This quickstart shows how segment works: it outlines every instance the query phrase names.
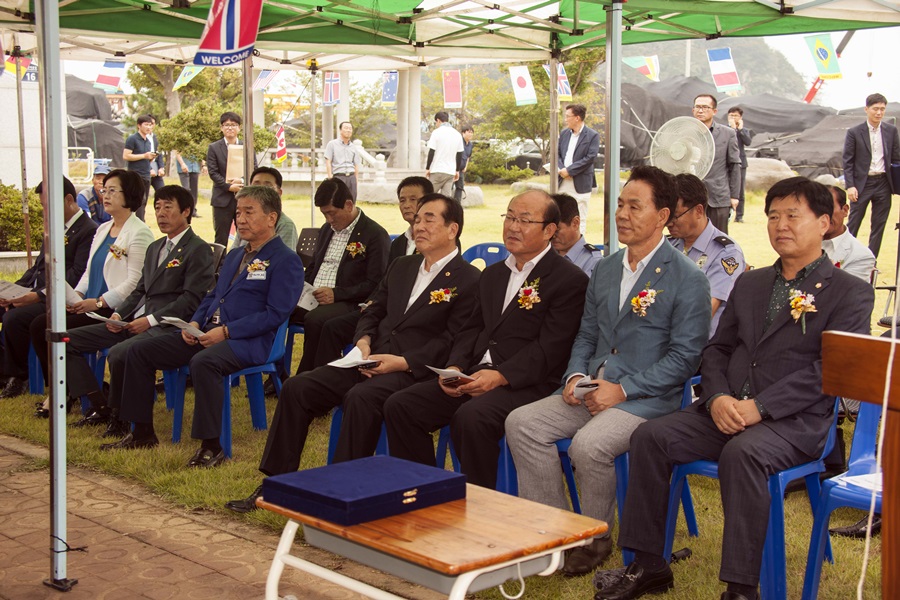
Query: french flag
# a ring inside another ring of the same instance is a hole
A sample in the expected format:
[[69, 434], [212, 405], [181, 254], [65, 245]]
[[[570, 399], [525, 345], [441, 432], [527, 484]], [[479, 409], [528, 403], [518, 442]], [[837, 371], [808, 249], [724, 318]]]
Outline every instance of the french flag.
[[228, 66], [241, 62], [251, 55], [258, 31], [261, 15], [263, 0], [213, 0], [205, 28], [193, 64], [204, 66]]
[[718, 92], [738, 91], [743, 89], [742, 88], [731, 52], [730, 48], [707, 49], [709, 64], [714, 82]]

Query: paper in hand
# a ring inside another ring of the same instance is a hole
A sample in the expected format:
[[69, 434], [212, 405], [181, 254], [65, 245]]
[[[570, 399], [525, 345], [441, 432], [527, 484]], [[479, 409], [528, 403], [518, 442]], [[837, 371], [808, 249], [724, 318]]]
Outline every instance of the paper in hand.
[[310, 311], [317, 307], [319, 304], [312, 292], [317, 288], [308, 282], [304, 282], [304, 287], [298, 302], [297, 307]]
[[441, 369], [426, 365], [426, 367], [443, 379], [450, 379], [455, 378], [464, 382], [473, 381], [475, 379], [455, 369]]
[[129, 323], [125, 321], [119, 320], [115, 320], [108, 318], [102, 316], [94, 312], [87, 312], [86, 315], [91, 318], [117, 327], [122, 328], [126, 327]]
[[175, 317], [167, 317], [162, 317], [163, 322], [174, 326], [182, 330], [197, 338], [205, 334], [204, 332], [179, 318]]
[[341, 358], [328, 363], [328, 366], [340, 368], [354, 368], [369, 364], [373, 362], [371, 359], [363, 359], [361, 351], [358, 346], [354, 346], [351, 351]]
[[31, 292], [32, 290], [15, 284], [11, 282], [0, 280], [0, 299], [8, 301], [19, 298]]

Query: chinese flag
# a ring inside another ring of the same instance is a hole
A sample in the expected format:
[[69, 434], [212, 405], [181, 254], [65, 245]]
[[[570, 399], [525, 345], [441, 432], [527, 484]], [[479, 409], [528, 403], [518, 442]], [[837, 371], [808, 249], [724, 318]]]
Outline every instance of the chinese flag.
[[444, 108], [462, 108], [462, 102], [461, 79], [459, 70], [443, 70], [443, 86]]

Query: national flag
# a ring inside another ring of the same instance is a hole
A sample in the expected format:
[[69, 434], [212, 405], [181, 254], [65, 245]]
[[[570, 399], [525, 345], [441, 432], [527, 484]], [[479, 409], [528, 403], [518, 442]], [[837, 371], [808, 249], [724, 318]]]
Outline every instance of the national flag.
[[[559, 101], [570, 101], [573, 99], [570, 85], [563, 63], [557, 63], [557, 97]], [[545, 64], [543, 67], [552, 83], [552, 78], [550, 72], [550, 66]]]
[[255, 91], [263, 91], [270, 85], [279, 72], [278, 70], [262, 70], [255, 81], [252, 88]]
[[98, 88], [107, 93], [114, 93], [118, 91], [121, 80], [125, 72], [126, 63], [123, 61], [106, 61], [101, 68], [93, 87]]
[[337, 72], [324, 72], [323, 106], [332, 106], [340, 103], [340, 74]]
[[276, 133], [276, 150], [275, 163], [280, 164], [286, 159], [287, 155], [285, 136], [283, 124], [280, 124]]
[[657, 55], [651, 56], [639, 56], [623, 58], [623, 62], [627, 65], [633, 68], [653, 81], [659, 82], [659, 60]]
[[396, 104], [398, 89], [398, 71], [388, 71], [383, 73], [382, 106], [385, 107], [394, 107]]
[[515, 96], [517, 106], [537, 104], [536, 92], [529, 72], [527, 66], [511, 66], [509, 70], [511, 82]]
[[738, 91], [743, 89], [739, 79], [735, 64], [732, 57], [731, 48], [727, 48], [708, 49], [707, 54], [712, 76], [718, 92]]
[[460, 71], [458, 70], [443, 70], [443, 88], [444, 108], [462, 108], [462, 102], [461, 79]]
[[833, 47], [830, 34], [817, 35], [807, 36], [804, 38], [813, 56], [818, 72], [818, 77], [823, 80], [842, 78], [837, 56]]
[[212, 0], [207, 21], [193, 62], [197, 65], [208, 66], [228, 66], [242, 61], [250, 56], [257, 37], [261, 15], [263, 0]]
[[[5, 71], [7, 71], [15, 76], [16, 70], [16, 63], [15, 58], [11, 57], [6, 59], [5, 66]], [[23, 77], [31, 63], [32, 59], [21, 57], [20, 60], [20, 68], [19, 73]]]
[[197, 75], [205, 68], [200, 66], [188, 65], [183, 68], [172, 90], [177, 90], [185, 86]]

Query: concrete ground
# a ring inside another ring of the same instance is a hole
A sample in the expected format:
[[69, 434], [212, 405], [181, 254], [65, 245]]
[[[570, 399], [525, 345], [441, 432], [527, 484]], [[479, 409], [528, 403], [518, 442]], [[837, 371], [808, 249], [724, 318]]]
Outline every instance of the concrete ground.
[[[10, 437], [0, 436], [0, 600], [38, 600], [55, 598], [95, 600], [238, 599], [263, 598], [267, 574], [279, 535], [247, 525], [239, 520], [175, 507], [136, 485], [98, 473], [77, 468], [68, 469], [68, 543], [72, 548], [84, 547], [86, 552], [69, 552], [67, 562], [67, 577], [79, 580], [70, 592], [64, 594], [41, 584], [51, 574], [49, 469], [37, 466], [35, 459], [47, 458], [47, 450]], [[293, 554], [405, 597], [426, 600], [440, 597], [432, 592], [295, 541]], [[360, 595], [287, 567], [281, 581], [279, 595], [300, 600], [357, 599]]]

